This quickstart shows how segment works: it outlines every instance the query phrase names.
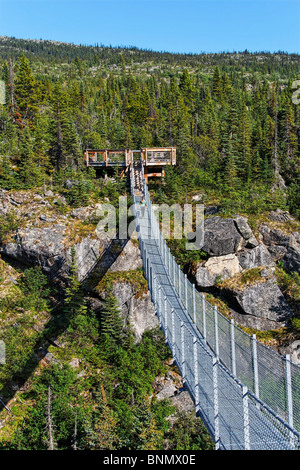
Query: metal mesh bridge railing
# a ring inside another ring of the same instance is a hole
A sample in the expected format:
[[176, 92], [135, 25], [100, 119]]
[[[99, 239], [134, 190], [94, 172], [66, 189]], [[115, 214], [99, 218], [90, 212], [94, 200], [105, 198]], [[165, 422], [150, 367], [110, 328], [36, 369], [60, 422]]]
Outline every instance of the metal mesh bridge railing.
[[217, 449], [235, 450], [240, 449], [269, 450], [283, 450], [300, 449], [300, 367], [290, 361], [289, 356], [284, 357], [257, 341], [255, 335], [250, 336], [212, 306], [187, 278], [175, 261], [161, 233], [145, 180], [144, 180], [144, 194], [147, 205], [147, 209], [143, 218], [139, 208], [140, 197], [135, 194], [134, 172], [131, 167], [131, 190], [133, 198], [137, 231], [145, 275], [160, 324], [185, 384], [194, 400], [196, 411], [202, 418], [215, 442]]

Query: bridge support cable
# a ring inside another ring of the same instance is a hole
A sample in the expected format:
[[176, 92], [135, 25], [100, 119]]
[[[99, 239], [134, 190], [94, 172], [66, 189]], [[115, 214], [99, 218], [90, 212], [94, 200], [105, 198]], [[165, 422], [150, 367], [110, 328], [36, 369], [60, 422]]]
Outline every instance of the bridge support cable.
[[[252, 359], [246, 363], [243, 355], [242, 346], [247, 349], [248, 338], [231, 322], [226, 319], [228, 323], [228, 335], [225, 326], [224, 317], [206, 301], [184, 275], [172, 256], [161, 233], [153, 208], [147, 186], [143, 177], [143, 166], [139, 169], [143, 182], [143, 191], [136, 191], [135, 171], [131, 165], [131, 192], [133, 197], [136, 227], [145, 275], [161, 328], [186, 386], [194, 402], [197, 414], [201, 417], [214, 440], [217, 449], [232, 450], [250, 449], [257, 450], [285, 450], [300, 449], [300, 434], [290, 425], [292, 418], [291, 394], [296, 382], [292, 380], [291, 364], [288, 360], [288, 373], [283, 373], [284, 378], [289, 380], [289, 387], [285, 389], [284, 398], [289, 404], [286, 420], [264, 400], [265, 392], [264, 388], [260, 387], [261, 398], [255, 395], [255, 389], [265, 376], [259, 378], [252, 390], [252, 381], [248, 380], [247, 370], [252, 368]], [[147, 204], [146, 210], [143, 218], [140, 209], [140, 202], [143, 195]], [[262, 364], [260, 360], [256, 365], [256, 376], [261, 372]], [[247, 354], [253, 350], [253, 339], [249, 336], [249, 348]], [[256, 342], [256, 352], [260, 343]], [[286, 389], [290, 395], [286, 399]], [[274, 376], [270, 375], [271, 383]]]

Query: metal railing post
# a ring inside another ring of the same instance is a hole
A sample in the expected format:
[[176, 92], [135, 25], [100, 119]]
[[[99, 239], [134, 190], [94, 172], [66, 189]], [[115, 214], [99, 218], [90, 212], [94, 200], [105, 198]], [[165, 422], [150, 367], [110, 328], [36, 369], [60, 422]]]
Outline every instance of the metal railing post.
[[193, 304], [193, 320], [196, 325], [196, 305], [195, 288], [195, 284], [192, 284], [192, 288]]
[[160, 328], [162, 324], [161, 318], [162, 306], [162, 298], [161, 291], [161, 287], [159, 284], [158, 291], [158, 314], [159, 324]]
[[217, 358], [219, 358], [219, 344], [218, 319], [218, 314], [216, 306], [214, 306], [214, 317], [215, 335], [215, 350]]
[[154, 275], [153, 280], [153, 293], [154, 305], [157, 312], [157, 280], [156, 275]]
[[187, 287], [188, 289], [187, 284], [187, 274], [185, 274], [184, 277], [185, 294], [185, 308], [187, 312], [188, 310], [188, 296]]
[[199, 400], [200, 402], [199, 395], [199, 380], [198, 361], [198, 354], [197, 341], [197, 337], [193, 335], [193, 355], [194, 369], [195, 389], [195, 403], [196, 413], [198, 413], [199, 409]]
[[153, 292], [153, 280], [152, 276], [153, 274], [152, 269], [152, 265], [151, 267], [149, 262], [149, 274], [150, 272], [149, 278], [149, 282], [150, 290], [152, 301], [154, 301]]
[[185, 345], [184, 330], [185, 326], [183, 321], [181, 321], [181, 358], [182, 376], [183, 384], [185, 383], [186, 379], [186, 372], [185, 355]]
[[205, 297], [203, 293], [202, 296], [202, 311], [203, 319], [202, 317], [203, 323], [203, 337], [206, 342], [207, 333], [206, 328], [206, 314]]
[[146, 280], [147, 278], [148, 285], [149, 291], [150, 289], [150, 265], [148, 255], [147, 253], [146, 260]]
[[168, 343], [168, 322], [167, 305], [167, 298], [168, 297], [164, 296], [164, 312], [165, 310], [164, 319], [164, 325], [165, 331], [166, 343]]
[[176, 269], [177, 265], [174, 257], [173, 259], [173, 282], [175, 290], [176, 288]]
[[246, 386], [242, 386], [242, 392], [243, 412], [243, 416], [244, 436], [244, 449], [246, 450], [250, 450], [250, 436], [249, 415], [249, 406], [248, 389]]
[[171, 348], [173, 356], [176, 360], [175, 340], [175, 312], [173, 307], [171, 310], [171, 322], [172, 328], [171, 326], [172, 335]]
[[290, 355], [286, 353], [285, 361], [286, 381], [286, 387], [287, 407], [288, 423], [291, 428], [293, 428], [293, 403], [292, 390], [291, 369]]
[[214, 434], [215, 446], [216, 450], [218, 450], [220, 446], [219, 421], [219, 409], [218, 388], [218, 361], [217, 357], [213, 357], [213, 363], [212, 361], [213, 367], [213, 395], [214, 417]]
[[252, 336], [252, 351], [253, 363], [254, 383], [254, 391], [257, 398], [259, 398], [259, 384], [258, 367], [257, 348], [257, 343], [256, 336], [254, 333]]
[[232, 368], [232, 372], [236, 377], [236, 363], [235, 344], [235, 332], [234, 321], [235, 320], [231, 319], [230, 326], [231, 345], [231, 357], [232, 361], [231, 362]]

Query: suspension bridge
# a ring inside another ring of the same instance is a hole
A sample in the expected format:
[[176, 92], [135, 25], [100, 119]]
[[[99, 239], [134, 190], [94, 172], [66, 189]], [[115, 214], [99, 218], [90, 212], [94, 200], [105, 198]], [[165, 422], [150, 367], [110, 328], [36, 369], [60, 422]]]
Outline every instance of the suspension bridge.
[[[183, 382], [192, 397], [197, 415], [201, 417], [215, 443], [215, 448], [219, 450], [300, 450], [300, 367], [292, 362], [289, 356], [284, 357], [257, 341], [255, 335], [249, 336], [212, 306], [187, 278], [180, 269], [171, 253], [161, 232], [145, 179], [143, 162], [130, 161], [130, 177], [131, 193], [133, 197], [136, 227], [144, 271], [160, 325], [172, 353], [173, 358], [182, 376]], [[142, 215], [140, 203], [143, 196], [146, 201], [146, 210]]]

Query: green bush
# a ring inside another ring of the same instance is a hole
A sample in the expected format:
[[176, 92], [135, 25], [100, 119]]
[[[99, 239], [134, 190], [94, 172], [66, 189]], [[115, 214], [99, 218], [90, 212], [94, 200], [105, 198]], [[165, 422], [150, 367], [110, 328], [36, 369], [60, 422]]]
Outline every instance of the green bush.
[[0, 215], [0, 244], [4, 241], [8, 234], [15, 231], [16, 230], [20, 227], [21, 223], [21, 219], [20, 219], [13, 214], [9, 212], [7, 215]]

